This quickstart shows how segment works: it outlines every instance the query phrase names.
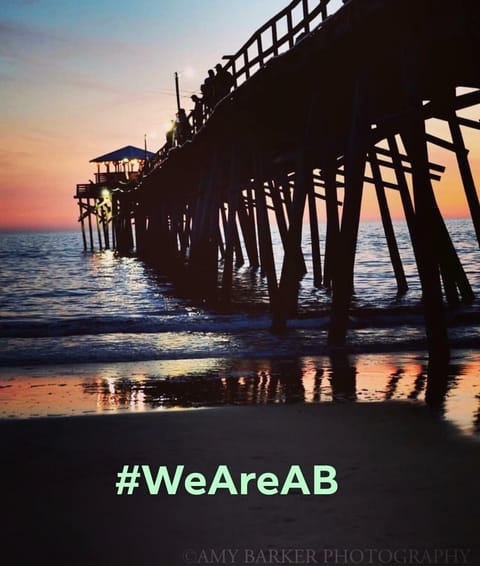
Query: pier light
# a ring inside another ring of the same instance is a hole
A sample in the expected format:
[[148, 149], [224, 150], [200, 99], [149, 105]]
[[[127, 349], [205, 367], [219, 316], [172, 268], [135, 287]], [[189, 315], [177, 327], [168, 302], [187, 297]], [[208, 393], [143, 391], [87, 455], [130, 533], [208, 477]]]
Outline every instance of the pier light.
[[109, 198], [111, 194], [109, 189], [107, 188], [103, 188], [101, 191], [101, 195], [104, 199]]

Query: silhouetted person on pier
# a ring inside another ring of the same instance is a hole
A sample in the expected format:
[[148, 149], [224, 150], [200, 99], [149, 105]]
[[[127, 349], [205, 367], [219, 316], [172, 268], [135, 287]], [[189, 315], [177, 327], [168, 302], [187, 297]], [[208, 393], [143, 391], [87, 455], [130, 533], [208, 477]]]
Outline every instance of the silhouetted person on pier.
[[192, 132], [191, 127], [189, 123], [184, 109], [180, 109], [177, 113], [174, 128], [174, 140], [176, 145], [179, 146], [183, 145], [187, 140], [191, 138]]
[[196, 95], [192, 95], [191, 98], [194, 103], [194, 107], [192, 111], [193, 125], [194, 131], [195, 133], [200, 129], [203, 124], [203, 100]]
[[166, 147], [167, 151], [174, 146], [174, 131], [175, 123], [172, 119], [170, 122], [170, 126], [166, 133]]
[[203, 101], [205, 109], [205, 114], [207, 118], [210, 115], [215, 105], [215, 74], [213, 70], [209, 68], [208, 75], [202, 84], [201, 89], [203, 96]]
[[215, 67], [216, 73], [215, 78], [214, 89], [214, 93], [215, 105], [229, 93], [233, 85], [233, 77], [230, 72], [228, 72], [219, 62]]
[[203, 112], [203, 116], [204, 120], [206, 120], [210, 114], [210, 110], [207, 105], [207, 98], [206, 93], [208, 89], [206, 87], [204, 83], [200, 86], [200, 90], [202, 95]]

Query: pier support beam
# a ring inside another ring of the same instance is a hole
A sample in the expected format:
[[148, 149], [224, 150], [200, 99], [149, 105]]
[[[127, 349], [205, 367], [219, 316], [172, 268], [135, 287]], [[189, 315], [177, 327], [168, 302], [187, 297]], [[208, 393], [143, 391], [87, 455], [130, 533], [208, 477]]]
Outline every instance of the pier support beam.
[[323, 170], [322, 174], [325, 184], [326, 212], [326, 220], [327, 218], [325, 245], [324, 270], [324, 276], [323, 280], [325, 288], [331, 288], [333, 284], [334, 261], [338, 260], [338, 254], [337, 249], [340, 229], [339, 224], [339, 218], [337, 200], [338, 200], [336, 180], [336, 161], [333, 155], [327, 161], [328, 163]]
[[313, 182], [311, 182], [308, 188], [308, 198], [309, 220], [310, 225], [311, 247], [312, 257], [313, 279], [314, 286], [318, 288], [322, 287], [322, 268], [321, 259], [320, 242], [317, 211], [316, 206], [315, 187]]
[[383, 183], [377, 156], [374, 149], [369, 151], [369, 158], [372, 175], [375, 185], [375, 189], [380, 211], [382, 223], [397, 284], [397, 291], [400, 296], [408, 290], [408, 286], [403, 266], [399, 252], [392, 221]]
[[434, 225], [438, 241], [440, 266], [442, 278], [445, 283], [452, 288], [450, 292], [451, 300], [449, 297], [448, 289], [444, 284], [447, 296], [448, 303], [455, 304], [459, 302], [458, 293], [459, 292], [464, 303], [469, 304], [474, 301], [474, 294], [463, 267], [459, 259], [449, 233], [437, 204], [434, 202], [433, 214], [436, 221]]
[[137, 205], [134, 212], [135, 224], [135, 232], [136, 252], [141, 255], [146, 246], [146, 232], [147, 222], [146, 215], [141, 205]]
[[84, 251], [87, 251], [87, 244], [85, 230], [85, 210], [86, 208], [81, 197], [78, 198], [79, 214], [79, 220], [81, 224], [81, 229]]
[[93, 236], [92, 221], [91, 216], [92, 212], [92, 208], [90, 202], [90, 198], [87, 198], [87, 210], [89, 234], [90, 248], [90, 249], [93, 253], [94, 249], [94, 243]]
[[254, 154], [255, 182], [255, 197], [257, 213], [257, 218], [258, 238], [260, 249], [261, 267], [267, 278], [267, 283], [271, 309], [275, 312], [277, 301], [277, 279], [270, 226], [267, 210], [265, 190], [263, 176], [263, 165], [260, 157], [258, 151]]
[[304, 151], [300, 147], [298, 151], [295, 179], [295, 190], [292, 205], [291, 219], [287, 236], [286, 246], [279, 288], [279, 295], [275, 310], [273, 312], [273, 321], [272, 326], [274, 331], [281, 331], [285, 328], [287, 319], [296, 314], [299, 283], [304, 274], [300, 264], [300, 258], [303, 258], [301, 247], [303, 217], [307, 195], [313, 187], [313, 179], [312, 170], [307, 161]]
[[194, 213], [191, 239], [190, 260], [188, 266], [188, 279], [186, 283], [190, 293], [198, 299], [210, 301], [215, 300], [217, 288], [219, 235], [219, 211], [220, 207], [219, 196], [219, 187], [220, 181], [218, 158], [218, 150], [214, 149], [210, 166], [204, 173], [204, 179], [201, 181], [199, 195]]
[[276, 218], [277, 224], [284, 251], [286, 247], [288, 228], [283, 205], [282, 198], [279, 187], [275, 181], [270, 181], [269, 184], [270, 194], [272, 201]]
[[253, 193], [250, 185], [245, 191], [245, 195], [240, 201], [238, 211], [239, 219], [245, 242], [250, 265], [253, 269], [257, 269], [260, 265], [259, 250], [257, 239], [256, 224], [255, 209], [253, 199]]
[[221, 300], [225, 303], [229, 303], [231, 297], [233, 270], [233, 258], [235, 247], [240, 245], [238, 234], [236, 227], [236, 219], [239, 197], [240, 199], [240, 191], [237, 185], [236, 170], [236, 155], [235, 148], [233, 145], [230, 156], [230, 161], [229, 184], [227, 189], [228, 201], [228, 215], [225, 228], [225, 253], [222, 277]]
[[359, 224], [366, 161], [368, 125], [366, 115], [366, 90], [365, 81], [358, 79], [355, 85], [354, 103], [352, 119], [352, 125], [345, 157], [345, 192], [339, 242], [338, 257], [334, 267], [334, 278], [332, 308], [328, 340], [330, 345], [337, 346], [345, 344], [348, 325], [348, 312], [353, 289], [354, 266]]
[[95, 198], [94, 201], [94, 211], [97, 230], [97, 236], [98, 240], [99, 250], [103, 250], [102, 235], [100, 217], [101, 211], [100, 202], [99, 200]]
[[456, 148], [456, 154], [458, 165], [462, 180], [468, 204], [478, 243], [480, 247], [480, 205], [470, 165], [468, 159], [468, 151], [465, 146], [461, 130], [454, 112], [452, 112], [448, 118], [449, 125], [453, 143]]
[[422, 114], [422, 107], [421, 100], [409, 95], [408, 118], [401, 134], [402, 140], [412, 165], [412, 177], [416, 223], [415, 230], [418, 236], [417, 245], [417, 264], [421, 282], [428, 348], [430, 361], [434, 364], [438, 361], [442, 366], [449, 357], [449, 344], [441, 289], [438, 250], [434, 229], [437, 219], [435, 215], [436, 204], [430, 179], [425, 127]]
[[409, 233], [416, 264], [418, 266], [419, 262], [418, 241], [418, 236], [416, 228], [416, 221], [415, 212], [409, 190], [405, 172], [402, 165], [401, 155], [395, 135], [388, 138], [388, 145], [391, 153], [393, 165], [402, 204]]

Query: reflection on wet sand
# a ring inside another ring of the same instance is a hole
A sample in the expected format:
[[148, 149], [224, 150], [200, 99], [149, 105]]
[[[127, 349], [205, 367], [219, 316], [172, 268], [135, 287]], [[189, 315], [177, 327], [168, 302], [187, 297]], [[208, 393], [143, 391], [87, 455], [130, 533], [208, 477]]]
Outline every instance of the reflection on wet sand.
[[416, 354], [349, 355], [340, 353], [326, 357], [233, 360], [223, 359], [154, 361], [130, 364], [112, 364], [105, 366], [78, 366], [78, 372], [71, 370], [65, 377], [58, 371], [54, 378], [35, 373], [34, 369], [16, 375], [4, 376], [0, 381], [0, 417], [26, 417], [59, 414], [69, 415], [93, 412], [146, 411], [162, 408], [189, 408], [228, 405], [336, 402], [337, 403], [407, 400], [429, 404], [439, 414], [469, 434], [479, 434], [480, 427], [480, 355], [467, 351], [445, 367], [428, 367], [427, 362]]

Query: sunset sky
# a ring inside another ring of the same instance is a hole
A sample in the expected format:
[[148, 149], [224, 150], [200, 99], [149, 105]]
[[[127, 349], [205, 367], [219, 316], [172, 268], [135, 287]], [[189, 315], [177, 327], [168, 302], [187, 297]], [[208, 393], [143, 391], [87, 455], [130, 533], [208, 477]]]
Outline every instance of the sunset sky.
[[[135, 2], [104, 0], [3, 0], [0, 21], [0, 197], [0, 228], [67, 228], [77, 226], [77, 210], [73, 196], [76, 183], [87, 182], [94, 172], [90, 159], [126, 145], [143, 146], [145, 133], [150, 151], [157, 150], [164, 142], [165, 126], [175, 113], [174, 72], [179, 72], [184, 105], [190, 109], [189, 96], [198, 90], [208, 70], [221, 60], [222, 55], [235, 53], [256, 29], [287, 4], [287, 0], [139, 0]], [[451, 156], [442, 154], [441, 161], [449, 166], [442, 190], [437, 193], [445, 215], [460, 216], [467, 212]], [[365, 218], [376, 217], [377, 211], [372, 198], [373, 191], [367, 191], [363, 214]], [[479, 134], [475, 132], [467, 138], [470, 145], [480, 146]], [[478, 152], [472, 152], [475, 172], [479, 171]], [[398, 209], [393, 197], [394, 210]]]

